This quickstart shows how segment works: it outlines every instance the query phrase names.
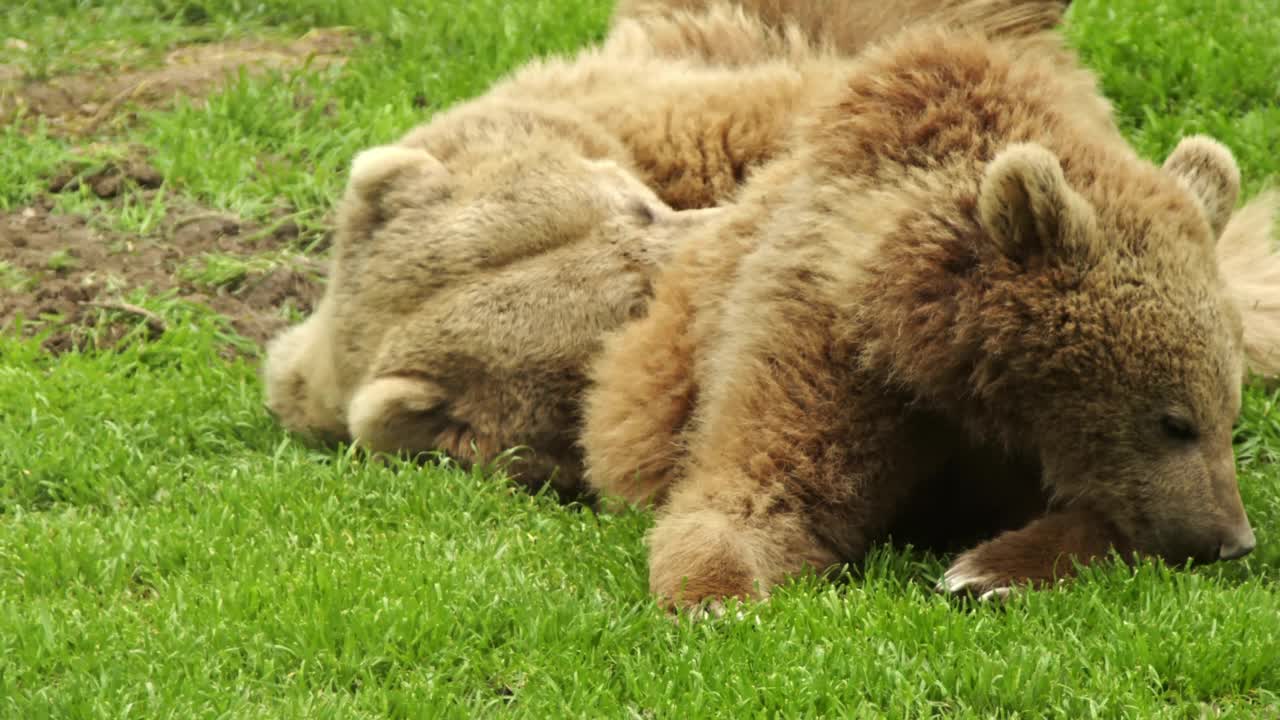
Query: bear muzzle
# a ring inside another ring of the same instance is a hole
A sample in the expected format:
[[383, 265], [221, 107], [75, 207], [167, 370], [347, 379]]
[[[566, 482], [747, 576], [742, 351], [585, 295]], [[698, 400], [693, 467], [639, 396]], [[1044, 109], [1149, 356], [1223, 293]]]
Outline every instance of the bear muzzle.
[[1256, 539], [1254, 531], [1248, 522], [1244, 521], [1231, 529], [1219, 547], [1219, 559], [1226, 561], [1238, 559], [1248, 555], [1256, 547]]
[[1233, 560], [1246, 556], [1256, 547], [1256, 538], [1241, 497], [1235, 470], [1233, 453], [1225, 451], [1212, 476], [1213, 493], [1220, 509], [1218, 515], [1218, 545], [1217, 560]]

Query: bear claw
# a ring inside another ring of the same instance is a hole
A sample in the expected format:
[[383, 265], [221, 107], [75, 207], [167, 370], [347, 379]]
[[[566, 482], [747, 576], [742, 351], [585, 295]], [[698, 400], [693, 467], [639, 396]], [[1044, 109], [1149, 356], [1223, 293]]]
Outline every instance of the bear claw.
[[1013, 587], [1005, 586], [994, 588], [983, 593], [979, 597], [979, 602], [1000, 601], [1004, 601], [1013, 595], [1016, 590]]
[[[712, 600], [689, 608], [684, 615], [692, 623], [697, 623], [724, 619], [729, 612], [723, 600]], [[733, 618], [738, 621], [743, 621], [747, 619], [747, 615], [743, 609], [739, 609], [734, 613]], [[674, 612], [668, 617], [672, 622], [679, 625], [681, 616], [680, 612]], [[758, 616], [755, 624], [760, 625]]]
[[[973, 591], [992, 586], [997, 577], [983, 572], [971, 558], [961, 556], [946, 572], [934, 587], [938, 592], [957, 593], [968, 590]], [[984, 594], [988, 594], [994, 590], [988, 590]]]

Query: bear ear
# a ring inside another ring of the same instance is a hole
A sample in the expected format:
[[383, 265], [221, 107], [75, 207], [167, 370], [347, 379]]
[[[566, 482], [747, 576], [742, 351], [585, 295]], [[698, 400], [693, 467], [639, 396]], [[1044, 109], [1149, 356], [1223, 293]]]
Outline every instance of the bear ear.
[[1024, 262], [1032, 258], [1065, 252], [1087, 259], [1095, 253], [1095, 241], [1090, 230], [1093, 211], [1087, 201], [1070, 187], [1054, 154], [1040, 145], [1028, 143], [1012, 145], [1000, 152], [988, 166], [979, 191], [978, 208], [982, 226], [1001, 251], [1011, 259]]
[[349, 190], [366, 203], [378, 205], [391, 187], [406, 179], [438, 175], [445, 178], [449, 171], [429, 153], [422, 149], [393, 145], [374, 147], [360, 152], [353, 160], [350, 173]]
[[1229, 220], [1237, 202], [1241, 181], [1240, 170], [1230, 150], [1222, 144], [1206, 136], [1192, 136], [1182, 140], [1166, 160], [1163, 166], [1164, 170], [1174, 175], [1185, 188], [1198, 200], [1213, 230], [1215, 238], [1220, 237]]

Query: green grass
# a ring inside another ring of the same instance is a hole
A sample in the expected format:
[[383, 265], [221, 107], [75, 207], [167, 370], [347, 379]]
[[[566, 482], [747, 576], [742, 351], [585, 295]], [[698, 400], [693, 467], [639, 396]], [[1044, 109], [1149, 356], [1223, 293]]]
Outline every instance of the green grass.
[[11, 64], [20, 69], [27, 80], [44, 80], [63, 74], [77, 72], [102, 72], [148, 66], [157, 63], [165, 51], [178, 44], [218, 40], [231, 35], [243, 33], [250, 23], [226, 18], [198, 25], [181, 23], [181, 15], [164, 11], [159, 3], [65, 2], [48, 2], [44, 0], [10, 0], [0, 18], [0, 38], [21, 42], [0, 42], [0, 64]]
[[67, 161], [70, 155], [70, 148], [45, 134], [43, 126], [39, 125], [28, 133], [23, 133], [17, 123], [0, 128], [0, 147], [5, 148], [0, 158], [0, 211], [9, 211], [31, 200], [45, 187], [45, 179]]
[[235, 256], [219, 253], [204, 253], [183, 263], [177, 270], [177, 277], [207, 290], [216, 290], [222, 288], [235, 289], [251, 277], [265, 274], [282, 263], [282, 259], [264, 256], [249, 257]]
[[[645, 514], [597, 515], [515, 490], [501, 478], [444, 467], [384, 467], [343, 451], [313, 450], [282, 432], [263, 410], [255, 360], [224, 360], [227, 325], [214, 316], [166, 298], [129, 297], [164, 316], [170, 331], [150, 342], [142, 331], [118, 353], [44, 355], [35, 340], [0, 337], [0, 717], [634, 717], [1278, 717], [1280, 698], [1280, 394], [1250, 386], [1237, 436], [1241, 485], [1261, 546], [1246, 561], [1192, 571], [1101, 569], [1066, 589], [1018, 597], [1005, 608], [963, 606], [929, 592], [946, 559], [883, 548], [847, 583], [799, 579], [738, 621], [675, 627], [655, 608], [646, 591]], [[0, 16], [0, 35], [39, 43], [43, 73], [93, 69], [95, 48], [124, 41], [140, 62], [176, 42], [247, 35], [296, 37], [312, 26], [353, 25], [365, 40], [344, 70], [241, 80], [209, 101], [154, 113], [106, 143], [148, 145], [167, 180], [165, 195], [257, 219], [284, 207], [321, 229], [354, 151], [395, 137], [439, 108], [472, 95], [525, 58], [586, 43], [603, 32], [609, 0], [442, 0], [339, 2], [328, 0], [31, 0]], [[1159, 160], [1183, 133], [1209, 131], [1237, 151], [1251, 193], [1280, 175], [1280, 24], [1269, 0], [1076, 0], [1071, 37], [1101, 76], [1129, 135], [1144, 154]], [[48, 136], [32, 120], [0, 130], [0, 208], [23, 207], [80, 142]], [[58, 201], [110, 227], [146, 233], [169, 205], [131, 195], [113, 204], [78, 195]], [[256, 260], [205, 256], [186, 266], [193, 280], [219, 286], [253, 270]], [[0, 266], [0, 281], [16, 289], [26, 280]]]
[[11, 292], [24, 292], [32, 288], [34, 281], [26, 272], [7, 261], [0, 261], [0, 287]]
[[1152, 159], [1163, 159], [1184, 135], [1204, 132], [1229, 145], [1244, 170], [1246, 192], [1280, 183], [1280, 59], [1280, 15], [1268, 0], [1162, 0], [1150, 3], [1077, 0], [1073, 3], [1071, 36], [1091, 67], [1100, 72], [1104, 91], [1115, 104], [1122, 123], [1138, 150]]

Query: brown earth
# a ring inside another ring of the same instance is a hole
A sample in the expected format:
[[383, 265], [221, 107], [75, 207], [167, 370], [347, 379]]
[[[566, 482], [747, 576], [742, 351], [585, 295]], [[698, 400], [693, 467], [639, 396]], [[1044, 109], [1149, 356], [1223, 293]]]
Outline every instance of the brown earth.
[[[47, 180], [48, 194], [17, 212], [0, 213], [0, 333], [8, 332], [21, 314], [24, 334], [49, 331], [44, 347], [55, 354], [75, 348], [111, 348], [136, 331], [159, 335], [169, 329], [165, 318], [123, 300], [132, 290], [143, 289], [152, 296], [171, 292], [180, 300], [201, 304], [229, 318], [233, 331], [259, 345], [288, 325], [289, 314], [309, 313], [322, 291], [323, 264], [296, 251], [300, 229], [284, 215], [273, 222], [251, 223], [166, 195], [169, 212], [156, 232], [141, 237], [104, 229], [88, 218], [57, 212], [53, 195], [87, 189], [110, 205], [128, 201], [147, 203], [162, 189], [163, 177], [146, 159], [147, 150], [92, 143], [79, 146], [72, 162]], [[171, 50], [158, 67], [122, 68], [91, 74], [61, 76], [45, 81], [29, 82], [15, 66], [0, 65], [0, 123], [10, 122], [20, 113], [44, 118], [53, 132], [87, 139], [129, 119], [134, 108], [168, 106], [178, 95], [199, 98], [216, 90], [241, 71], [251, 74], [339, 64], [357, 39], [344, 29], [318, 29], [289, 44], [256, 39], [190, 45]], [[209, 253], [252, 261], [248, 272], [237, 272], [212, 284], [189, 271]]]
[[[179, 299], [202, 304], [228, 317], [235, 332], [259, 344], [288, 325], [288, 309], [307, 314], [322, 293], [323, 264], [291, 250], [298, 236], [298, 227], [287, 220], [267, 225], [249, 224], [235, 217], [187, 206], [169, 215], [155, 235], [141, 237], [98, 229], [87, 218], [57, 213], [48, 197], [20, 211], [0, 214], [0, 332], [7, 332], [20, 312], [26, 335], [54, 327], [44, 346], [53, 353], [87, 347], [110, 348], [141, 324], [153, 335], [167, 330], [163, 318], [121, 300], [124, 295], [141, 287], [153, 295], [173, 290]], [[269, 253], [276, 261], [218, 287], [208, 287], [179, 277], [178, 269], [207, 253], [249, 258]], [[124, 186], [158, 184], [158, 173], [142, 160], [134, 159], [106, 168], [90, 178], [56, 179], [50, 187], [69, 188], [80, 182], [88, 182], [97, 194], [111, 198]], [[141, 190], [144, 199], [155, 190]]]
[[248, 39], [183, 46], [168, 53], [159, 67], [62, 76], [40, 82], [24, 82], [20, 72], [14, 66], [0, 66], [0, 123], [8, 123], [21, 111], [48, 119], [50, 131], [62, 134], [90, 135], [131, 107], [163, 107], [179, 96], [200, 97], [211, 93], [243, 69], [246, 73], [257, 74], [272, 70], [295, 70], [308, 63], [316, 69], [344, 62], [344, 54], [357, 43], [354, 34], [344, 29], [316, 29], [290, 43], [277, 43], [259, 39]]

